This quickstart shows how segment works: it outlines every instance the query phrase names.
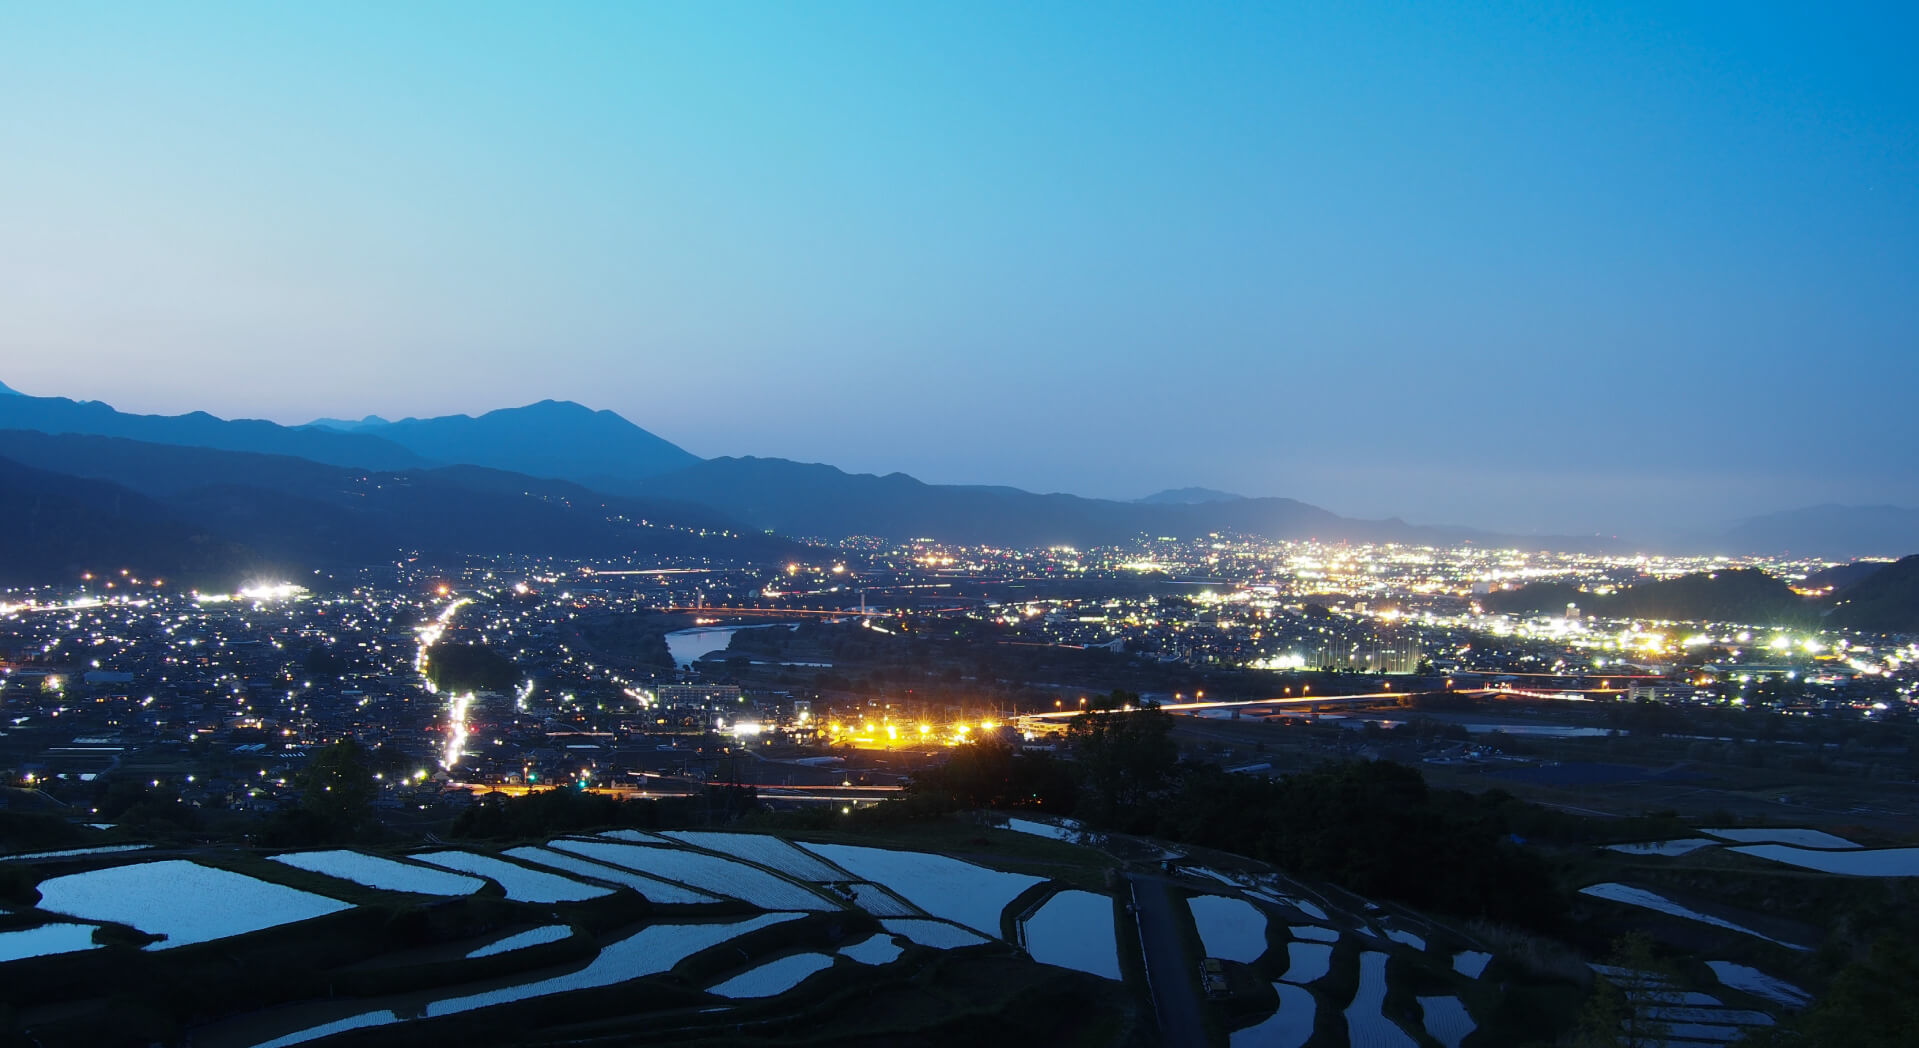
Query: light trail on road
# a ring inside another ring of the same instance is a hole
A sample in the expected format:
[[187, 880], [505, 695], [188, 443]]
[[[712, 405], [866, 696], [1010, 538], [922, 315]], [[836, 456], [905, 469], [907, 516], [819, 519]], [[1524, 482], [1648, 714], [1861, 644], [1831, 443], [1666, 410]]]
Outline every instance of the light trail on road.
[[[440, 641], [460, 609], [473, 602], [472, 598], [462, 597], [444, 607], [434, 621], [415, 630], [418, 643], [414, 667], [421, 676], [425, 687], [429, 694], [439, 695], [439, 689], [427, 674], [429, 649]], [[440, 760], [442, 768], [450, 769], [454, 767], [463, 753], [468, 734], [467, 718], [474, 696], [473, 691], [449, 695], [447, 711], [447, 741]]]

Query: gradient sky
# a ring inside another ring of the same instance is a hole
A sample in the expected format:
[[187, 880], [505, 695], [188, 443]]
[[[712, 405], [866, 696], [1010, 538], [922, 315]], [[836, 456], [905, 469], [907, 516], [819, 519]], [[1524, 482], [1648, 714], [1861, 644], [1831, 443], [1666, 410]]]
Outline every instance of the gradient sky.
[[0, 380], [28, 393], [104, 400], [126, 410], [277, 418], [474, 412], [553, 396], [613, 409], [698, 454], [778, 454], [863, 470], [1125, 498], [1184, 483], [1303, 498], [1342, 512], [1530, 530], [1638, 533], [1825, 501], [1919, 503], [1913, 400], [1919, 366], [1919, 32], [1913, 5], [1644, 4], [1288, 5], [891, 3], [488, 4], [0, 4]]

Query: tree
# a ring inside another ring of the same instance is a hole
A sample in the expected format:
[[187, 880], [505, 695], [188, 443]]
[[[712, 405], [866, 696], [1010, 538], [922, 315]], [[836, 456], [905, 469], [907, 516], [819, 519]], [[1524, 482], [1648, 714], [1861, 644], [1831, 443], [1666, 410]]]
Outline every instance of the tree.
[[1049, 756], [1018, 753], [1004, 743], [986, 739], [955, 749], [944, 765], [928, 769], [914, 776], [907, 786], [908, 793], [930, 797], [952, 808], [1027, 808], [1063, 812], [1071, 811], [1076, 790], [1070, 768]]
[[1144, 800], [1169, 781], [1178, 761], [1178, 749], [1171, 737], [1171, 716], [1151, 704], [1129, 713], [1084, 713], [1069, 724], [1069, 735], [1082, 770], [1086, 802], [1101, 816], [1112, 818], [1139, 812]]
[[1889, 1048], [1913, 1044], [1914, 1031], [1919, 1029], [1919, 998], [1912, 991], [1919, 983], [1919, 953], [1907, 938], [1889, 934], [1876, 941], [1864, 959], [1853, 962], [1839, 973], [1827, 994], [1796, 1019], [1774, 1029], [1760, 1032], [1748, 1041], [1766, 1048]]
[[302, 793], [302, 808], [320, 820], [335, 836], [349, 836], [371, 819], [373, 802], [377, 789], [367, 750], [355, 739], [346, 738], [314, 753], [297, 780]]
[[509, 692], [518, 684], [522, 677], [520, 670], [511, 660], [484, 645], [444, 642], [427, 649], [426, 675], [439, 690], [452, 692], [473, 691]]
[[1653, 1048], [1667, 1044], [1671, 1027], [1658, 1017], [1664, 1010], [1677, 1006], [1683, 999], [1676, 989], [1677, 971], [1655, 954], [1650, 937], [1636, 931], [1616, 941], [1605, 967], [1616, 974], [1600, 973], [1580, 1017], [1576, 1043], [1582, 1048]]

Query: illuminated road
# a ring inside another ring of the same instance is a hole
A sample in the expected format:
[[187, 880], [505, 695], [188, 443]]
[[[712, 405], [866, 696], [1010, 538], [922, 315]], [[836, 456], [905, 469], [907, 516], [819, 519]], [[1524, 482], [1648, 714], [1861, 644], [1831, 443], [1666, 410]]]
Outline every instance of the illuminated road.
[[957, 607], [926, 609], [897, 609], [869, 608], [863, 612], [856, 607], [827, 610], [796, 608], [719, 607], [713, 606], [669, 606], [657, 609], [662, 613], [754, 617], [778, 617], [805, 616], [835, 618], [879, 617], [886, 618], [902, 615], [935, 615], [959, 613], [973, 610], [967, 607]]
[[571, 786], [558, 786], [451, 782], [449, 788], [471, 790], [476, 796], [493, 793], [514, 797], [565, 789], [623, 800], [639, 798], [699, 795], [706, 786], [728, 786], [754, 789], [763, 801], [854, 804], [868, 804], [900, 796], [903, 790], [896, 786], [771, 786], [742, 783], [711, 782], [689, 779], [653, 777], [643, 786], [614, 785], [590, 787], [584, 790]]
[[[1183, 702], [1162, 704], [1155, 708], [1170, 713], [1178, 713], [1217, 709], [1280, 706], [1315, 706], [1359, 702], [1372, 702], [1402, 698], [1411, 693], [1387, 691], [1367, 694], [1286, 697], [1245, 700]], [[1133, 712], [1131, 710], [1059, 710], [1018, 716], [1017, 721], [1022, 727], [1070, 720], [1086, 712], [1101, 713]]]
[[[1170, 713], [1190, 713], [1208, 710], [1256, 707], [1309, 707], [1400, 700], [1410, 695], [1441, 694], [1488, 698], [1516, 698], [1566, 701], [1577, 698], [1616, 698], [1627, 694], [1625, 689], [1610, 687], [1570, 687], [1547, 691], [1508, 687], [1466, 689], [1448, 689], [1442, 692], [1385, 691], [1359, 694], [1313, 695], [1256, 699], [1165, 703], [1155, 708]], [[1128, 710], [1059, 710], [1019, 715], [1015, 723], [1023, 729], [1050, 728], [1058, 731], [1059, 725], [1085, 713], [1115, 713], [1134, 712]], [[1609, 676], [1607, 680], [1622, 679]]]
[[[438, 694], [438, 689], [427, 675], [429, 649], [439, 642], [461, 608], [473, 602], [472, 598], [462, 597], [446, 605], [432, 623], [416, 629], [418, 644], [415, 660], [415, 671], [421, 675], [425, 687], [430, 694]], [[448, 696], [446, 741], [440, 763], [443, 768], [452, 769], [463, 753], [468, 733], [468, 713], [475, 695], [469, 691]]]

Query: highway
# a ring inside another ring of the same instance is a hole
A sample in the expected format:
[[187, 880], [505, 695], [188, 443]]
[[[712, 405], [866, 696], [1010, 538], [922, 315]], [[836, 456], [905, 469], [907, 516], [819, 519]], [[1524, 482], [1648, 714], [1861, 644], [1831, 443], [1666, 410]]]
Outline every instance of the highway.
[[[1399, 700], [1410, 695], [1443, 694], [1491, 698], [1521, 698], [1545, 700], [1566, 700], [1569, 696], [1615, 698], [1626, 694], [1625, 689], [1603, 686], [1599, 687], [1569, 687], [1548, 691], [1508, 687], [1461, 689], [1449, 689], [1443, 692], [1386, 691], [1358, 694], [1309, 695], [1242, 700], [1176, 702], [1160, 704], [1155, 708], [1170, 713], [1188, 713], [1207, 710], [1253, 707], [1311, 707]], [[1015, 723], [1024, 728], [1050, 726], [1056, 731], [1060, 722], [1068, 721], [1085, 713], [1123, 713], [1131, 710], [1093, 710], [1069, 709], [1019, 715]], [[1625, 679], [1617, 676], [1607, 676], [1606, 680]]]
[[651, 776], [645, 786], [613, 785], [593, 786], [583, 790], [573, 786], [470, 783], [456, 781], [448, 784], [450, 788], [470, 790], [477, 796], [492, 793], [517, 797], [563, 789], [622, 799], [697, 796], [708, 786], [726, 786], [755, 789], [763, 800], [829, 803], [868, 803], [897, 797], [903, 792], [898, 786], [773, 786], [747, 783], [711, 782], [673, 777]]

